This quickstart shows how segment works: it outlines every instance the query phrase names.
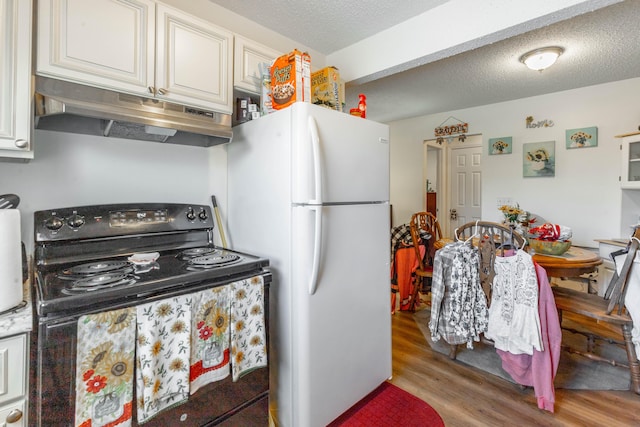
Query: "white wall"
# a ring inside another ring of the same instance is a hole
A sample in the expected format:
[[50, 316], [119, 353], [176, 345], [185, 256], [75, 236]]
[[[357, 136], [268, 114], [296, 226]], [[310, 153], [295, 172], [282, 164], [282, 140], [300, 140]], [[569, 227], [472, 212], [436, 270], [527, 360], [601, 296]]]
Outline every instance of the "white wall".
[[34, 136], [35, 146], [35, 159], [28, 163], [0, 162], [0, 194], [15, 193], [21, 198], [19, 209], [21, 213], [22, 239], [30, 249], [33, 245], [33, 211], [94, 204], [137, 202], [172, 202], [202, 204], [211, 204], [211, 195], [215, 194], [218, 200], [226, 201], [226, 151], [221, 147], [206, 148], [61, 133], [46, 131], [36, 131]]
[[[573, 228], [575, 245], [594, 247], [598, 238], [629, 237], [629, 219], [637, 220], [640, 209], [640, 197], [633, 192], [625, 192], [624, 212], [619, 181], [621, 158], [619, 147], [620, 140], [613, 136], [636, 130], [640, 121], [640, 105], [637, 101], [640, 78], [622, 81], [479, 107], [391, 122], [391, 201], [394, 207], [394, 224], [400, 223], [414, 212], [421, 209], [424, 203], [422, 162], [423, 154], [423, 139], [433, 139], [433, 129], [451, 115], [469, 123], [469, 133], [481, 133], [483, 137], [483, 152], [482, 217], [488, 220], [501, 220], [496, 204], [497, 197], [510, 197], [524, 209], [542, 215], [548, 221]], [[549, 141], [556, 140], [556, 175], [551, 178], [522, 178], [522, 143]], [[590, 126], [598, 126], [598, 147], [566, 150], [565, 145], [565, 130]], [[487, 143], [489, 137], [513, 136], [513, 155], [488, 156]], [[526, 116], [533, 116], [535, 120], [553, 120], [554, 127], [528, 129], [525, 125]]]

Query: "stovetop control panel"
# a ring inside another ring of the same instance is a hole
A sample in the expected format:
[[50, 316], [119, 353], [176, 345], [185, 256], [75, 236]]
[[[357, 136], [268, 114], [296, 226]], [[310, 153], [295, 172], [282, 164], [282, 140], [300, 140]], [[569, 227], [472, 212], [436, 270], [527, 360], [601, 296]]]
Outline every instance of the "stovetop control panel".
[[212, 229], [213, 225], [211, 208], [207, 205], [142, 203], [133, 205], [121, 204], [85, 206], [40, 211], [34, 212], [34, 226], [35, 242], [41, 242], [87, 239], [122, 236], [147, 233]]

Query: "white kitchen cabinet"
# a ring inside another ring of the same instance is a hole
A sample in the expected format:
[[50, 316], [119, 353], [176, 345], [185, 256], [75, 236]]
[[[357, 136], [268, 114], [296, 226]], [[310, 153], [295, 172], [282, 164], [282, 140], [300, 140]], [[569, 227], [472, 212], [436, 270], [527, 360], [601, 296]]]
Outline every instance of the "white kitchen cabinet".
[[233, 34], [218, 27], [172, 8], [158, 4], [157, 11], [157, 36], [156, 81], [159, 97], [186, 104], [192, 104], [219, 111], [232, 113], [232, 56]]
[[0, 157], [20, 159], [33, 159], [33, 153], [31, 137], [31, 107], [32, 103], [31, 54], [32, 0], [0, 0]]
[[210, 23], [153, 0], [41, 0], [38, 4], [37, 74], [149, 97], [153, 97], [215, 111], [230, 113], [232, 109], [232, 53], [233, 34]]
[[26, 426], [27, 424], [27, 362], [27, 334], [21, 334], [6, 338], [0, 340], [0, 426]]
[[616, 136], [622, 138], [621, 147], [622, 154], [621, 183], [621, 187], [624, 189], [640, 189], [640, 132], [639, 132]]
[[262, 94], [262, 77], [260, 71], [260, 64], [265, 63], [269, 64], [282, 54], [277, 51], [255, 42], [235, 35], [234, 46], [234, 87], [241, 90], [252, 93]]

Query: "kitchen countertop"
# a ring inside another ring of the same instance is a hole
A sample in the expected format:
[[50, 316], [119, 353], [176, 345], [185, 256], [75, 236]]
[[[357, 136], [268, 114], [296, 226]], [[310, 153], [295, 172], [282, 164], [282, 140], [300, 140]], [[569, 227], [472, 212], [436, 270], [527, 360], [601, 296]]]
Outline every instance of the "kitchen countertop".
[[32, 308], [32, 303], [28, 297], [29, 293], [30, 282], [28, 279], [24, 285], [24, 289], [23, 294], [25, 297], [22, 304], [12, 310], [0, 315], [0, 338], [19, 334], [29, 332], [32, 330], [33, 317]]
[[595, 239], [596, 242], [602, 243], [610, 245], [622, 247], [626, 247], [629, 241], [629, 239]]

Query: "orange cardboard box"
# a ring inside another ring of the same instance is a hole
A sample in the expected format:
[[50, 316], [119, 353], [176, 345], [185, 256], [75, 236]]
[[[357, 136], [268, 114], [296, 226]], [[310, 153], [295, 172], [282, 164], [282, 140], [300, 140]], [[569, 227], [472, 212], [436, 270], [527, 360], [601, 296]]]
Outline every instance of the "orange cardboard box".
[[271, 89], [272, 107], [277, 110], [285, 108], [295, 102], [311, 102], [311, 85], [310, 58], [309, 54], [295, 50], [287, 54], [283, 55], [275, 60], [271, 68]]
[[338, 111], [342, 111], [344, 102], [344, 93], [338, 69], [330, 66], [317, 71], [311, 74], [311, 103]]

